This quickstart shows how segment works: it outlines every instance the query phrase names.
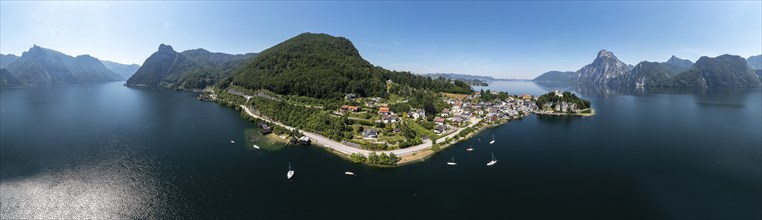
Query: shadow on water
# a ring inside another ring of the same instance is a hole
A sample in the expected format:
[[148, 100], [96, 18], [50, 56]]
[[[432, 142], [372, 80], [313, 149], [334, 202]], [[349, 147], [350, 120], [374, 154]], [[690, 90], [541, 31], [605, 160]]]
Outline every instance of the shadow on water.
[[[719, 97], [727, 101], [727, 103], [736, 103], [740, 100], [745, 99], [745, 95], [758, 92], [761, 88], [693, 88], [689, 89], [671, 88], [658, 88], [654, 87], [638, 88], [626, 88], [602, 85], [596, 85], [573, 83], [559, 83], [537, 82], [532, 83], [547, 91], [559, 90], [566, 91], [571, 91], [587, 97], [610, 97], [626, 95], [627, 96], [642, 96], [665, 95], [690, 95], [699, 99], [707, 97], [717, 98]], [[715, 104], [720, 106], [725, 104], [719, 103], [699, 102], [708, 106]]]

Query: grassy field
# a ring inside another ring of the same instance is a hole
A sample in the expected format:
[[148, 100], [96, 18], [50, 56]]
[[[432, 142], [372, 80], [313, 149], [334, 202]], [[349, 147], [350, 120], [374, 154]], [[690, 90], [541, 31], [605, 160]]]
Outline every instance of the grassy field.
[[412, 130], [416, 133], [421, 135], [421, 137], [425, 136], [429, 136], [432, 139], [437, 139], [439, 136], [431, 130], [429, 130], [425, 128], [421, 125], [416, 122], [414, 122], [410, 121], [408, 124]]
[[447, 93], [443, 93], [445, 92], [441, 93], [445, 96], [449, 98], [456, 99], [464, 99], [469, 95], [467, 94], [461, 94]]
[[265, 150], [280, 150], [285, 146], [286, 140], [283, 139], [272, 133], [264, 136], [259, 132], [259, 129], [253, 128], [248, 128], [244, 130], [245, 139], [245, 143], [248, 148], [255, 149], [251, 146], [255, 144], [261, 148]]

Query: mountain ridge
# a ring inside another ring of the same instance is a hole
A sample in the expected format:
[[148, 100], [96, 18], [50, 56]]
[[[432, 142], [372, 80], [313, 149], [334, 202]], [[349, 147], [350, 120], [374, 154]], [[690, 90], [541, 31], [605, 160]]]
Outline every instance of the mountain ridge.
[[148, 57], [144, 62], [127, 81], [127, 85], [132, 86], [163, 87], [177, 89], [202, 89], [217, 82], [222, 79], [229, 77], [235, 67], [236, 68], [246, 60], [257, 56], [257, 53], [237, 54], [237, 55], [214, 52], [210, 52], [202, 48], [177, 52], [170, 45], [160, 44], [158, 50]]
[[122, 79], [118, 75], [104, 66], [101, 61], [96, 58], [89, 55], [79, 55], [75, 57], [53, 50], [35, 45], [24, 53], [13, 62], [8, 64], [7, 70], [11, 76], [18, 80], [20, 85], [42, 85], [65, 84], [87, 83], [117, 81]]
[[424, 74], [420, 74], [420, 75], [429, 77], [433, 77], [435, 78], [441, 76], [447, 78], [454, 79], [475, 80], [486, 81], [506, 81], [523, 80], [521, 79], [513, 79], [495, 78], [491, 76], [487, 76], [471, 74], [448, 73], [447, 73], [428, 73]]
[[722, 55], [714, 58], [702, 57], [695, 63], [685, 59], [681, 59], [673, 55], [668, 61], [660, 63], [644, 61], [635, 66], [630, 67], [617, 59], [611, 52], [602, 49], [594, 61], [576, 72], [567, 72], [553, 71], [544, 73], [533, 80], [540, 82], [554, 82], [587, 84], [629, 88], [640, 86], [647, 87], [707, 88], [748, 87], [756, 87], [761, 85], [759, 72], [752, 71], [746, 60], [739, 56], [731, 55]]

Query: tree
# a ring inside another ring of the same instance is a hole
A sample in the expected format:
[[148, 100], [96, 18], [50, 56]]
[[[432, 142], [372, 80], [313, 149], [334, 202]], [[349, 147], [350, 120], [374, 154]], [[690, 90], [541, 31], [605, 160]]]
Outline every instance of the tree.
[[435, 144], [437, 143], [433, 144], [432, 145], [431, 150], [434, 152], [439, 152], [441, 150], [439, 144]]
[[427, 115], [435, 115], [437, 112], [437, 110], [433, 103], [429, 101], [428, 101], [424, 103], [424, 110]]
[[372, 164], [378, 164], [379, 160], [379, 156], [375, 153], [377, 152], [371, 152], [367, 158], [367, 161]]
[[392, 124], [386, 124], [384, 128], [386, 132], [391, 132], [393, 131], [393, 127]]
[[357, 153], [352, 153], [350, 156], [351, 160], [355, 163], [362, 163], [366, 161], [366, 157], [361, 154]]
[[389, 164], [392, 165], [397, 164], [401, 159], [401, 158], [397, 156], [393, 153], [390, 153], [389, 156]]
[[379, 164], [383, 164], [385, 165], [389, 164], [389, 156], [385, 153], [381, 153], [383, 154], [380, 154], [378, 161]]

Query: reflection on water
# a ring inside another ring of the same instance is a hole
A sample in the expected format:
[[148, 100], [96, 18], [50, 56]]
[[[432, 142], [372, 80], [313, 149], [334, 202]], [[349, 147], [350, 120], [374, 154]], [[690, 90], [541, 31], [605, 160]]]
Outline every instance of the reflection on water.
[[756, 92], [760, 88], [714, 88], [710, 89], [702, 88], [685, 89], [669, 88], [663, 88], [647, 87], [643, 88], [629, 87], [617, 87], [602, 85], [595, 85], [572, 83], [558, 83], [536, 82], [527, 82], [535, 85], [546, 91], [560, 90], [565, 91], [571, 91], [587, 97], [610, 97], [623, 95], [634, 96], [646, 96], [660, 94], [686, 94], [698, 97], [715, 96], [722, 96], [726, 98], [733, 99], [743, 100], [743, 96], [738, 97], [739, 91], [743, 94], [751, 92], [752, 93]]
[[724, 108], [742, 108], [746, 105], [741, 104], [729, 103], [704, 103], [700, 102], [695, 104], [700, 107], [705, 107]]
[[[51, 164], [42, 163], [38, 165], [40, 170], [32, 175], [23, 175], [12, 177], [5, 176], [0, 183], [0, 200], [3, 204], [1, 212], [3, 219], [102, 219], [129, 218], [144, 218], [176, 215], [178, 210], [166, 204], [166, 198], [176, 192], [171, 192], [172, 187], [160, 182], [160, 172], [156, 165], [160, 164], [153, 155], [143, 155], [140, 149], [146, 148], [115, 137], [110, 137], [105, 140], [89, 142], [85, 145], [95, 144], [99, 147], [88, 152], [77, 151], [69, 153], [63, 152], [55, 158], [51, 158]], [[74, 148], [91, 148], [88, 146], [74, 146]], [[14, 164], [10, 164], [10, 170], [14, 169]], [[19, 170], [24, 166], [18, 166]]]

